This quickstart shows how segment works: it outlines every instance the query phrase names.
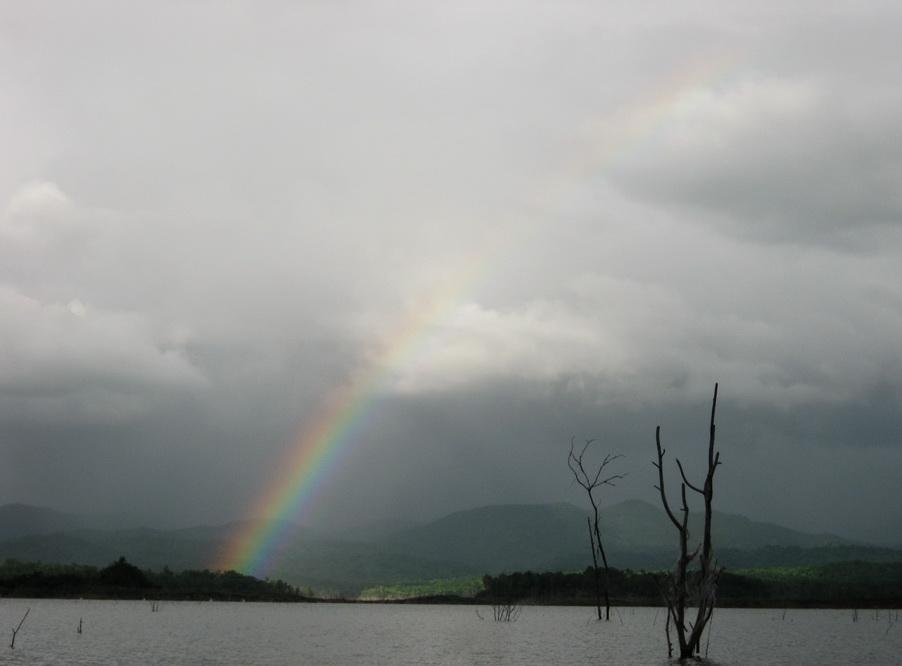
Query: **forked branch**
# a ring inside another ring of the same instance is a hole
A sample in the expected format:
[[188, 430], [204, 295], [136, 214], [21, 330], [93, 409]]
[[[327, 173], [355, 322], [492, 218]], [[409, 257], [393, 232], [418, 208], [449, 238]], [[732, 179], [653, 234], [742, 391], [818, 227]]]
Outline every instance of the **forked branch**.
[[30, 607], [29, 607], [18, 624], [17, 627], [12, 630], [12, 636], [10, 646], [11, 650], [15, 648], [15, 643], [16, 637], [18, 633], [25, 621], [27, 617], [30, 612]]

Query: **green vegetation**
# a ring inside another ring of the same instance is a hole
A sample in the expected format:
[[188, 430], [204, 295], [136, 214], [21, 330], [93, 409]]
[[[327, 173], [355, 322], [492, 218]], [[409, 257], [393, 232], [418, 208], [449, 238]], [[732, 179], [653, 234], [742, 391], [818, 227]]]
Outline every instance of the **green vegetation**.
[[141, 570], [121, 558], [101, 570], [93, 566], [31, 563], [8, 559], [0, 565], [0, 595], [10, 597], [24, 597], [138, 599], [192, 600], [301, 601], [307, 600], [297, 589], [282, 581], [264, 581], [232, 571], [218, 572], [189, 570], [176, 573], [164, 567], [162, 571]]
[[783, 598], [791, 600], [814, 600], [820, 605], [898, 605], [902, 597], [902, 562], [874, 562], [850, 561], [822, 565], [739, 570], [737, 575], [763, 583], [770, 598]]
[[485, 589], [482, 577], [471, 576], [432, 580], [416, 583], [406, 583], [391, 585], [382, 585], [370, 587], [363, 590], [358, 597], [362, 601], [385, 600], [402, 600], [429, 597], [441, 597], [454, 596], [464, 598], [472, 598]]
[[[313, 596], [282, 581], [261, 580], [237, 573], [194, 570], [175, 572], [166, 567], [159, 571], [141, 570], [121, 558], [106, 567], [34, 563], [9, 559], [0, 564], [0, 596], [19, 597], [192, 600], [303, 601]], [[718, 587], [718, 605], [725, 606], [791, 607], [796, 606], [867, 607], [902, 607], [902, 561], [890, 562], [849, 561], [822, 565], [747, 569], [724, 572]], [[542, 604], [591, 605], [595, 604], [593, 571], [589, 568], [582, 572], [521, 572], [491, 576], [463, 576], [366, 587], [357, 598], [362, 601], [400, 601], [420, 599], [484, 603], [499, 601]], [[610, 569], [610, 592], [614, 605], [661, 605], [660, 572]]]
[[[718, 586], [718, 604], [722, 606], [809, 606], [854, 607], [878, 606], [895, 607], [902, 605], [902, 562], [880, 563], [852, 561], [827, 565], [744, 570], [722, 574]], [[591, 568], [581, 573], [539, 573], [525, 572], [484, 577], [484, 590], [475, 597], [485, 602], [506, 601], [553, 604], [581, 604], [590, 605], [594, 603], [594, 581]], [[615, 604], [628, 605], [642, 604], [661, 605], [660, 582], [663, 573], [612, 569], [610, 573], [610, 591]]]
[[794, 583], [804, 581], [841, 581], [849, 585], [869, 584], [878, 581], [886, 585], [902, 585], [902, 562], [885, 563], [853, 561], [811, 566], [780, 567], [740, 570], [735, 573], [763, 580], [784, 583]]

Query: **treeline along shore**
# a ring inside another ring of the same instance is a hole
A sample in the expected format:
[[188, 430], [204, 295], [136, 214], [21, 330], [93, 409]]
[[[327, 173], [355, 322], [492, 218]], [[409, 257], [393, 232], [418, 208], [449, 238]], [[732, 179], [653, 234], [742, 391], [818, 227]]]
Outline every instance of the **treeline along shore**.
[[262, 580], [232, 571], [214, 572], [207, 570], [189, 570], [174, 572], [166, 568], [160, 571], [142, 570], [121, 558], [107, 567], [97, 568], [92, 566], [47, 564], [7, 560], [0, 565], [0, 596], [23, 598], [63, 598], [189, 600], [299, 602], [312, 600], [296, 588], [280, 580]]
[[[310, 590], [303, 591], [281, 580], [262, 580], [232, 571], [190, 570], [175, 572], [165, 568], [160, 571], [142, 570], [121, 558], [106, 567], [48, 564], [7, 560], [0, 565], [0, 596], [24, 598], [77, 598], [294, 602], [317, 601], [354, 602], [358, 599], [336, 598], [325, 599]], [[902, 562], [871, 562], [854, 561], [810, 566], [784, 567], [724, 571], [718, 583], [718, 605], [722, 607], [763, 607], [902, 608]], [[456, 595], [444, 581], [416, 585], [416, 594], [365, 598], [363, 602], [474, 604], [595, 605], [594, 578], [591, 568], [581, 572], [519, 572], [481, 577], [481, 589]], [[637, 605], [658, 606], [662, 604], [660, 588], [663, 572], [610, 569], [608, 582], [612, 603], [621, 606]]]
[[[722, 607], [804, 607], [860, 608], [871, 607], [902, 608], [902, 562], [880, 563], [853, 561], [814, 566], [749, 569], [722, 573], [718, 581], [717, 604]], [[544, 573], [523, 572], [483, 577], [484, 589], [476, 595], [476, 599], [488, 603], [525, 603], [555, 605], [595, 605], [594, 579], [592, 569], [579, 573], [548, 572]], [[614, 605], [661, 605], [661, 573], [611, 569], [607, 585]]]

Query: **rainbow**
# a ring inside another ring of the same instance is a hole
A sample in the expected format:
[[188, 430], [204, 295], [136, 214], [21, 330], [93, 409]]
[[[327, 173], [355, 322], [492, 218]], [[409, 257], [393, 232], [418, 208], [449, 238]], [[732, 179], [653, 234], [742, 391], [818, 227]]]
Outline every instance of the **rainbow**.
[[[428, 331], [455, 307], [488, 258], [495, 258], [490, 250], [484, 250], [478, 258], [469, 260], [465, 269], [456, 273], [456, 279], [439, 286], [414, 308], [371, 362], [325, 400], [315, 418], [301, 429], [287, 456], [280, 462], [276, 478], [272, 479], [250, 513], [257, 520], [250, 520], [229, 539], [213, 566], [217, 570], [235, 570], [259, 576], [269, 574], [294, 533], [295, 522], [310, 505], [355, 431], [363, 422], [388, 374], [405, 362]], [[618, 124], [624, 131], [615, 141], [590, 139], [580, 158], [570, 165], [564, 180], [584, 177], [587, 171], [601, 169], [613, 159], [654, 134], [677, 105], [685, 92], [722, 76], [734, 59], [718, 59], [701, 64], [695, 63], [658, 88], [655, 94], [637, 107], [617, 116]], [[544, 196], [554, 196], [558, 187], [553, 183], [548, 183]]]
[[214, 566], [217, 570], [235, 570], [257, 575], [268, 575], [293, 534], [296, 520], [311, 502], [343, 448], [341, 444], [349, 440], [357, 427], [363, 422], [373, 403], [373, 399], [389, 373], [409, 357], [433, 323], [441, 319], [457, 305], [459, 298], [479, 272], [481, 256], [469, 259], [453, 280], [440, 284], [412, 308], [410, 314], [366, 367], [327, 398], [313, 421], [301, 429], [292, 448], [278, 467], [279, 476], [270, 483], [251, 514], [264, 519], [249, 521], [230, 539]]

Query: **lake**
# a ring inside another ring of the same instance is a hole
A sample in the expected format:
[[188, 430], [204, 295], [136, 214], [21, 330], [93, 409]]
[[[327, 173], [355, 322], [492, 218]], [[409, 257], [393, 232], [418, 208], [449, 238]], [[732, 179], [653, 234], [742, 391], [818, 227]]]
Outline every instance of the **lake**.
[[[663, 624], [665, 613], [655, 608], [617, 608], [610, 624], [594, 621], [592, 608], [526, 606], [515, 623], [497, 623], [491, 620], [491, 609], [471, 606], [182, 602], [161, 602], [159, 612], [152, 612], [150, 602], [118, 601], [0, 599], [0, 664], [136, 664], [367, 664], [461, 664], [512, 665], [567, 664], [658, 665], [667, 663]], [[887, 611], [861, 610], [855, 623], [849, 610], [786, 610], [760, 609], [721, 609], [715, 614], [709, 656], [717, 664], [754, 665], [847, 664], [886, 665], [902, 663], [902, 625]], [[16, 640], [16, 650], [8, 649], [11, 631], [28, 607], [32, 609]], [[83, 634], [76, 633], [80, 617], [83, 621]]]

